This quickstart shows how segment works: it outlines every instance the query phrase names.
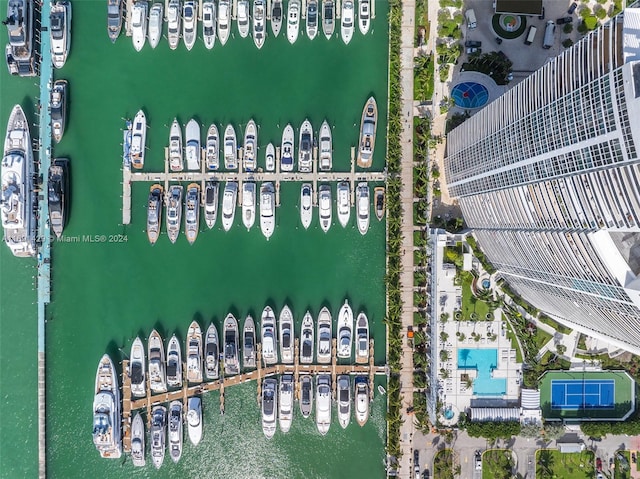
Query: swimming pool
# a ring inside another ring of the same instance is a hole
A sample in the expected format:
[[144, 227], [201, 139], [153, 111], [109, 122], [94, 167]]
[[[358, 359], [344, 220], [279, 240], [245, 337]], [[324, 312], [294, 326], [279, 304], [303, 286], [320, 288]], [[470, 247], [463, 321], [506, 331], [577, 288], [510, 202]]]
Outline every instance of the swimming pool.
[[475, 395], [488, 396], [501, 396], [506, 394], [506, 378], [491, 378], [492, 370], [497, 367], [497, 349], [458, 349], [458, 369], [476, 369], [478, 373], [476, 378], [473, 382], [473, 391]]
[[451, 91], [451, 95], [457, 107], [474, 109], [482, 107], [488, 102], [489, 96], [489, 92], [485, 86], [476, 82], [469, 81], [456, 84]]

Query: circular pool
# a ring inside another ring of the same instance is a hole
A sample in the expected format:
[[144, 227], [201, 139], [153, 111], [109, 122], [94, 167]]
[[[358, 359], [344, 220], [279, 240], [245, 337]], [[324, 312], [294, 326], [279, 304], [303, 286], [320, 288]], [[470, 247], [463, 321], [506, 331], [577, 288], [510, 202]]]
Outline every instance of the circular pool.
[[483, 279], [482, 282], [482, 287], [485, 289], [489, 289], [490, 285], [490, 281], [487, 279]]
[[479, 108], [485, 105], [489, 98], [489, 93], [486, 87], [480, 83], [467, 81], [460, 83], [454, 86], [451, 92], [451, 95], [456, 105], [461, 108], [467, 108], [472, 109]]
[[450, 420], [454, 417], [455, 413], [451, 408], [448, 408], [444, 410], [443, 415], [445, 419]]

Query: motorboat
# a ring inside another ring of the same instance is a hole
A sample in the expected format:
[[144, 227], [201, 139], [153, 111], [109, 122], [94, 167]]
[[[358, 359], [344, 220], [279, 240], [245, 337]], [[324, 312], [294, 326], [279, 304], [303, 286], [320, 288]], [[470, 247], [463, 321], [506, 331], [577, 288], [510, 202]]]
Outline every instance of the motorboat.
[[318, 30], [318, 0], [308, 0], [307, 6], [306, 21], [306, 33], [310, 40], [313, 40], [317, 34]]
[[358, 229], [361, 234], [365, 235], [369, 229], [370, 205], [369, 187], [367, 182], [360, 182], [357, 187], [356, 192], [357, 218]]
[[278, 410], [277, 403], [277, 383], [276, 379], [271, 378], [267, 378], [263, 380], [262, 389], [262, 399], [261, 403], [262, 423], [263, 432], [265, 436], [270, 439], [274, 436], [276, 429], [276, 411]]
[[169, 341], [167, 348], [167, 366], [166, 370], [167, 380], [167, 386], [173, 388], [182, 386], [182, 359], [180, 343], [176, 335], [174, 334]]
[[142, 50], [146, 42], [148, 23], [147, 15], [148, 11], [148, 4], [145, 0], [141, 0], [133, 4], [131, 15], [131, 22], [132, 40], [134, 48], [138, 52]]
[[122, 453], [121, 434], [121, 424], [120, 395], [118, 381], [118, 376], [113, 363], [109, 355], [104, 354], [98, 365], [95, 382], [95, 394], [93, 404], [93, 441], [102, 458], [120, 458]]
[[130, 152], [131, 156], [132, 166], [136, 169], [140, 169], [144, 167], [144, 162], [146, 139], [146, 132], [147, 126], [145, 113], [141, 110], [139, 110], [134, 119], [132, 127], [132, 139]]
[[326, 119], [321, 126], [320, 132], [319, 165], [319, 169], [323, 171], [327, 171], [331, 170], [332, 166], [332, 134], [331, 129]]
[[200, 185], [197, 183], [190, 183], [187, 188], [184, 208], [185, 226], [185, 234], [189, 244], [193, 244], [197, 238], [199, 230], [200, 197], [201, 196], [200, 189]]
[[140, 414], [136, 412], [133, 419], [131, 429], [131, 456], [134, 467], [142, 467], [146, 465], [145, 456], [145, 434], [144, 423]]
[[[50, 8], [50, 36], [51, 58], [53, 66], [59, 69], [63, 67], [67, 59], [71, 44], [71, 31], [72, 9], [71, 2], [66, 0], [59, 1], [52, 4]], [[142, 2], [141, 8], [146, 7], [146, 2]], [[144, 11], [146, 23], [146, 8]], [[133, 23], [131, 27], [136, 27]]]
[[321, 435], [326, 435], [330, 427], [331, 421], [331, 376], [328, 374], [319, 374], [316, 379], [316, 426]]
[[324, 184], [319, 186], [319, 211], [320, 223], [322, 230], [326, 233], [331, 226], [332, 220], [331, 188], [329, 184]]
[[205, 187], [204, 202], [204, 211], [205, 221], [209, 229], [213, 228], [215, 224], [217, 218], [218, 204], [218, 182], [207, 182]]
[[295, 339], [294, 330], [293, 315], [288, 305], [285, 305], [281, 311], [279, 317], [278, 325], [279, 327], [279, 338], [281, 362], [284, 364], [292, 364], [294, 361], [294, 343]]
[[151, 244], [155, 244], [159, 236], [161, 228], [161, 224], [163, 197], [163, 187], [159, 184], [153, 184], [150, 188], [147, 210], [147, 233], [148, 239]]
[[350, 421], [351, 409], [351, 387], [349, 375], [344, 374], [337, 377], [337, 386], [338, 418], [340, 426], [344, 429], [347, 427]]
[[181, 32], [182, 10], [180, 0], [169, 0], [167, 11], [167, 36], [170, 49], [173, 50], [177, 49], [179, 43]]
[[313, 132], [311, 123], [306, 118], [301, 127], [299, 137], [299, 148], [298, 167], [300, 172], [312, 172], [313, 163], [312, 152], [313, 146]]
[[152, 408], [150, 437], [151, 441], [151, 451], [152, 461], [156, 469], [160, 468], [164, 460], [166, 435], [166, 407], [159, 405]]
[[254, 121], [250, 120], [247, 124], [245, 131], [244, 144], [243, 165], [244, 171], [253, 171], [256, 169], [257, 155], [257, 129]]
[[256, 204], [256, 184], [253, 182], [243, 182], [242, 199], [242, 219], [244, 225], [249, 231], [255, 222]]
[[347, 299], [339, 311], [337, 322], [338, 338], [338, 346], [337, 357], [340, 358], [347, 359], [351, 358], [353, 335], [353, 313], [351, 308], [349, 305]]
[[202, 436], [202, 403], [200, 397], [195, 396], [188, 399], [188, 408], [186, 417], [188, 437], [191, 443], [195, 446], [197, 446], [201, 440]]
[[266, 148], [265, 163], [266, 170], [271, 172], [275, 170], [275, 149], [273, 144], [269, 143]]
[[185, 139], [186, 143], [185, 150], [185, 154], [187, 166], [187, 170], [194, 171], [200, 171], [201, 150], [200, 143], [200, 125], [193, 117], [187, 124], [185, 130]]
[[275, 326], [276, 319], [272, 307], [266, 306], [263, 311], [261, 317], [261, 336], [262, 358], [265, 366], [276, 364], [278, 362], [277, 345]]
[[294, 394], [294, 390], [293, 375], [289, 374], [284, 374], [280, 376], [279, 393], [279, 400], [278, 419], [280, 430], [284, 433], [289, 432], [291, 425], [293, 416]]
[[256, 368], [256, 333], [255, 324], [252, 317], [248, 315], [245, 320], [243, 330], [243, 340], [242, 345], [243, 349], [242, 353], [243, 363], [243, 368], [248, 369]]
[[342, 4], [341, 23], [341, 36], [344, 43], [347, 44], [351, 41], [353, 35], [354, 27], [354, 6], [352, 0], [344, 0]]
[[233, 126], [230, 124], [225, 128], [224, 141], [224, 156], [225, 168], [229, 170], [237, 169], [237, 149], [236, 134]]
[[131, 396], [139, 398], [146, 396], [146, 368], [144, 347], [142, 341], [138, 336], [132, 343], [130, 355], [129, 373], [131, 384]]
[[186, 366], [187, 380], [189, 384], [197, 384], [202, 382], [203, 378], [203, 356], [202, 351], [203, 341], [201, 328], [197, 321], [193, 320], [189, 327], [186, 338], [187, 354], [187, 364]]
[[356, 363], [367, 363], [369, 358], [369, 325], [367, 316], [364, 312], [360, 312], [357, 317], [356, 322], [356, 334], [355, 338], [356, 346]]
[[224, 365], [225, 375], [234, 375], [240, 373], [239, 352], [239, 339], [238, 324], [236, 319], [232, 314], [228, 314], [225, 319], [223, 327], [224, 347]]
[[370, 97], [366, 103], [363, 111], [361, 123], [359, 147], [357, 158], [357, 165], [362, 168], [367, 168], [371, 167], [373, 158], [375, 143], [375, 137], [378, 111], [377, 113], [377, 105], [374, 97]]
[[56, 143], [59, 143], [64, 133], [66, 121], [67, 107], [67, 98], [68, 82], [65, 80], [56, 80], [51, 90], [50, 102], [51, 122], [52, 135], [53, 139]]
[[332, 337], [332, 317], [327, 307], [323, 307], [320, 311], [318, 316], [317, 325], [317, 362], [320, 364], [329, 364], [331, 361]]
[[288, 123], [283, 132], [282, 138], [281, 149], [281, 164], [280, 169], [283, 171], [288, 172], [293, 170], [294, 162], [294, 132], [293, 127]]
[[253, 36], [254, 42], [257, 48], [261, 49], [264, 44], [265, 38], [265, 0], [254, 0], [253, 7]]
[[207, 132], [206, 145], [205, 157], [208, 170], [215, 170], [219, 169], [219, 135], [217, 126], [215, 124], [211, 124]]
[[229, 37], [231, 25], [231, 13], [230, 0], [219, 0], [218, 9], [217, 26], [218, 36], [222, 45], [225, 45]]
[[323, 0], [323, 9], [322, 22], [323, 32], [326, 38], [330, 39], [334, 32], [335, 28], [335, 4], [334, 0]]
[[108, 36], [112, 43], [115, 43], [121, 32], [123, 13], [123, 0], [107, 0], [107, 22]]
[[168, 153], [169, 159], [169, 164], [171, 171], [182, 171], [184, 167], [182, 141], [182, 130], [176, 118], [175, 117], [170, 130], [169, 147]]
[[243, 38], [247, 38], [249, 31], [249, 0], [237, 0], [236, 11], [237, 23], [239, 35]]
[[202, 29], [204, 44], [207, 49], [212, 49], [215, 43], [216, 37], [216, 5], [214, 1], [205, 1], [202, 5]]
[[197, 3], [192, 0], [185, 0], [183, 7], [183, 18], [182, 25], [183, 39], [188, 52], [192, 49], [195, 43], [197, 32]]
[[[5, 51], [7, 60], [7, 64], [10, 69], [14, 68], [13, 74], [18, 74], [18, 66], [15, 62], [20, 60], [28, 62], [30, 65], [33, 61], [33, 34], [34, 30], [33, 21], [33, 4], [32, 0], [9, 0], [7, 3], [7, 16], [4, 22], [7, 28], [8, 38], [7, 46]], [[36, 72], [31, 68], [26, 76], [34, 76]]]
[[149, 387], [153, 393], [163, 393], [167, 391], [167, 387], [165, 367], [165, 358], [163, 342], [161, 337], [157, 330], [154, 329], [151, 333], [148, 340], [148, 357], [149, 363], [148, 367], [149, 383]]
[[303, 375], [300, 380], [300, 402], [299, 402], [301, 414], [305, 419], [309, 417], [311, 413], [313, 405], [313, 381], [312, 376], [308, 375]]
[[350, 216], [351, 207], [350, 202], [350, 186], [348, 182], [340, 182], [337, 186], [337, 211], [338, 219], [343, 228], [345, 228], [349, 222]]
[[205, 377], [209, 380], [214, 380], [219, 378], [219, 344], [217, 328], [213, 322], [212, 322], [207, 329], [205, 339], [205, 355], [204, 359], [205, 371]]
[[383, 219], [385, 211], [385, 191], [384, 187], [380, 186], [374, 188], [374, 196], [375, 214], [379, 221]]
[[163, 34], [163, 18], [164, 10], [163, 3], [157, 2], [152, 5], [149, 13], [148, 28], [148, 35], [149, 43], [152, 49], [156, 48]]
[[68, 205], [69, 202], [67, 197], [69, 190], [68, 168], [69, 160], [65, 158], [54, 158], [48, 172], [48, 194], [49, 226], [58, 239], [62, 236], [63, 230], [66, 222]]
[[223, 194], [222, 209], [222, 223], [224, 231], [229, 231], [233, 224], [235, 215], [237, 198], [238, 186], [237, 182], [227, 181]]
[[370, 24], [370, 0], [359, 0], [359, 8], [358, 17], [359, 29], [363, 36], [368, 33]]
[[303, 183], [301, 187], [300, 214], [301, 223], [305, 229], [308, 229], [312, 221], [313, 214], [312, 195], [312, 183]]
[[300, 0], [289, 0], [288, 4], [287, 17], [287, 37], [288, 41], [292, 44], [297, 40], [299, 31], [299, 25], [300, 9], [301, 5]]
[[300, 348], [300, 364], [310, 364], [313, 362], [314, 354], [314, 323], [310, 312], [306, 311], [302, 321], [301, 327]]
[[167, 231], [170, 242], [175, 243], [180, 232], [183, 188], [181, 185], [174, 185], [170, 187], [169, 194], [167, 201], [166, 215]]
[[357, 423], [362, 427], [367, 422], [369, 415], [369, 387], [367, 378], [363, 376], [356, 376], [355, 381], [354, 393], [355, 415]]
[[271, 5], [272, 8], [271, 13], [271, 27], [274, 37], [278, 36], [280, 32], [282, 24], [283, 10], [282, 0], [272, 0]]
[[132, 130], [132, 121], [128, 119], [125, 122], [125, 129], [123, 129], [123, 166], [126, 168], [130, 168], [131, 164], [131, 154]]
[[178, 400], [175, 400], [170, 403], [168, 423], [169, 451], [171, 459], [175, 464], [179, 461], [182, 453], [183, 439], [182, 402]]
[[262, 184], [260, 192], [260, 223], [261, 231], [268, 241], [274, 232], [275, 224], [275, 190], [272, 182], [266, 182]]

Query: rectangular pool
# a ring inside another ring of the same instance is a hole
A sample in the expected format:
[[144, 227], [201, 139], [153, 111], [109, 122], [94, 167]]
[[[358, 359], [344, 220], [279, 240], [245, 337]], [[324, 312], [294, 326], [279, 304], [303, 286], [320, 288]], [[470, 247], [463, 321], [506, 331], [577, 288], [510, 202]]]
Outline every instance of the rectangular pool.
[[473, 383], [473, 391], [475, 395], [486, 396], [501, 396], [506, 394], [506, 378], [492, 378], [491, 373], [493, 369], [497, 368], [497, 349], [458, 349], [458, 369], [477, 369], [477, 376]]

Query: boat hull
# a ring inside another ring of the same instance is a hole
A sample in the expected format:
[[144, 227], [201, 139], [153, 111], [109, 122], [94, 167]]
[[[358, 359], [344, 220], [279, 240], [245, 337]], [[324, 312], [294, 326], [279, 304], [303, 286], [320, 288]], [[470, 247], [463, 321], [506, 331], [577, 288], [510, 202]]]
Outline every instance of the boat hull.
[[256, 188], [255, 183], [251, 182], [243, 182], [242, 203], [242, 215], [243, 223], [247, 230], [249, 231], [255, 222]]
[[276, 319], [273, 311], [270, 306], [266, 306], [263, 311], [261, 317], [261, 336], [262, 358], [265, 366], [276, 364], [278, 360], [276, 332]]
[[222, 45], [225, 45], [229, 37], [232, 22], [231, 17], [231, 11], [230, 4], [229, 0], [220, 0], [218, 7], [218, 16], [217, 25], [218, 37]]
[[202, 438], [202, 405], [200, 397], [191, 397], [188, 401], [188, 410], [186, 418], [188, 435], [190, 441], [194, 446], [198, 445]]
[[148, 11], [148, 4], [145, 0], [141, 0], [133, 4], [132, 15], [132, 40], [134, 48], [138, 52], [142, 50], [146, 42], [148, 25], [147, 15]]
[[144, 423], [140, 414], [136, 413], [132, 422], [131, 433], [131, 454], [133, 465], [137, 467], [142, 467], [146, 465], [145, 456], [145, 436]]
[[229, 231], [234, 221], [236, 206], [238, 186], [236, 182], [227, 182], [223, 195], [222, 216], [222, 221], [224, 231]]
[[228, 314], [225, 319], [223, 328], [224, 348], [224, 365], [225, 375], [234, 375], [240, 373], [239, 356], [239, 346], [238, 348], [239, 339], [238, 324], [236, 319], [232, 314]]
[[228, 124], [225, 130], [224, 139], [224, 156], [225, 168], [229, 170], [233, 170], [238, 167], [237, 162], [237, 147], [236, 134], [233, 126]]
[[288, 123], [283, 132], [282, 138], [281, 149], [281, 165], [280, 169], [283, 171], [293, 171], [294, 163], [294, 132], [293, 127]]
[[319, 169], [322, 171], [329, 171], [332, 167], [332, 137], [331, 128], [326, 120], [321, 124], [319, 143]]
[[210, 49], [214, 48], [216, 37], [216, 4], [212, 1], [208, 1], [203, 3], [202, 14], [203, 19], [202, 24], [203, 39], [205, 48]]
[[157, 470], [161, 467], [164, 460], [165, 453], [166, 431], [166, 407], [162, 406], [155, 406], [152, 410], [151, 429], [150, 433], [151, 445], [151, 453], [153, 465]]
[[370, 219], [370, 207], [369, 186], [365, 181], [358, 184], [356, 193], [357, 219], [358, 229], [361, 235], [365, 235], [369, 229]]
[[182, 22], [183, 30], [183, 39], [188, 52], [192, 49], [195, 44], [197, 28], [197, 3], [191, 0], [189, 0], [184, 3], [183, 10], [183, 18]]
[[183, 187], [179, 185], [175, 185], [170, 188], [166, 211], [166, 216], [167, 232], [169, 240], [173, 243], [175, 243], [180, 232], [181, 219], [182, 213], [182, 203]]
[[278, 37], [281, 29], [282, 24], [283, 8], [281, 0], [272, 0], [271, 21], [271, 27], [274, 37]]
[[51, 113], [51, 121], [52, 137], [56, 144], [60, 142], [64, 133], [66, 123], [67, 105], [67, 98], [68, 84], [66, 80], [55, 80], [51, 93], [51, 101], [50, 105]]
[[146, 116], [143, 110], [139, 110], [134, 119], [132, 126], [132, 139], [130, 152], [131, 158], [131, 165], [136, 169], [142, 169], [144, 166], [146, 142], [146, 133], [147, 127]]
[[316, 425], [318, 430], [321, 435], [326, 435], [330, 427], [331, 421], [331, 376], [327, 374], [319, 374], [316, 379]]
[[337, 357], [343, 359], [350, 359], [352, 354], [353, 330], [353, 311], [346, 300], [339, 312], [337, 324], [338, 342], [338, 346]]
[[182, 16], [180, 0], [170, 0], [167, 11], [167, 37], [170, 49], [173, 50], [177, 49], [179, 42], [181, 30], [181, 24]]
[[180, 344], [175, 334], [171, 338], [167, 346], [167, 383], [168, 387], [177, 387], [182, 385], [182, 361]]
[[312, 191], [312, 183], [303, 183], [301, 187], [300, 212], [300, 217], [302, 226], [307, 230], [311, 224], [313, 216]]
[[141, 338], [137, 337], [132, 344], [130, 355], [129, 372], [131, 383], [131, 393], [133, 397], [146, 397], [146, 365], [144, 347]]
[[243, 158], [243, 168], [247, 171], [252, 171], [256, 169], [257, 147], [257, 129], [254, 121], [250, 120], [247, 125], [245, 131]]
[[149, 15], [148, 37], [151, 48], [155, 49], [159, 43], [161, 37], [163, 32], [163, 4], [158, 2], [157, 2], [152, 5]]
[[172, 171], [182, 171], [184, 168], [182, 141], [182, 130], [178, 121], [175, 118], [170, 129], [169, 144], [168, 154], [169, 158], [169, 166]]
[[189, 384], [198, 384], [202, 382], [203, 378], [203, 362], [202, 347], [203, 341], [201, 329], [197, 321], [194, 321], [190, 324], [186, 338], [187, 358], [187, 380]]
[[299, 141], [299, 147], [298, 168], [300, 172], [312, 172], [312, 165], [313, 131], [311, 123], [305, 119], [300, 128]]
[[276, 411], [278, 411], [278, 404], [277, 383], [275, 379], [271, 378], [267, 378], [263, 381], [262, 390], [261, 411], [263, 432], [266, 438], [270, 439], [275, 435], [276, 427]]
[[377, 108], [377, 104], [374, 97], [370, 97], [364, 107], [361, 122], [359, 148], [357, 158], [357, 165], [362, 168], [368, 168], [372, 166], [375, 144], [377, 120], [378, 113]]
[[182, 402], [177, 400], [170, 402], [168, 425], [169, 448], [170, 456], [174, 463], [178, 463], [181, 457], [183, 446], [183, 433]]
[[206, 225], [209, 229], [213, 228], [215, 224], [217, 219], [218, 203], [218, 184], [213, 182], [208, 182], [205, 189], [205, 208], [204, 212]]
[[211, 380], [219, 379], [219, 343], [217, 330], [215, 324], [211, 323], [207, 329], [205, 341], [205, 356], [204, 358], [205, 374], [206, 379]]
[[121, 432], [121, 419], [119, 387], [117, 374], [111, 358], [105, 354], [101, 359], [98, 366], [95, 383], [95, 395], [93, 403], [93, 442], [102, 457], [117, 459], [122, 455]]
[[300, 11], [300, 0], [290, 0], [288, 4], [287, 17], [287, 37], [288, 41], [292, 44], [296, 42], [299, 33]]
[[342, 227], [344, 228], [348, 225], [350, 217], [351, 206], [350, 201], [350, 187], [349, 183], [345, 182], [338, 183], [337, 192], [337, 209], [338, 219]]
[[200, 185], [196, 183], [190, 183], [187, 188], [187, 192], [185, 200], [185, 211], [184, 215], [185, 219], [185, 235], [189, 244], [193, 244], [196, 240], [198, 235], [199, 229], [200, 199], [201, 194], [200, 191]]
[[341, 19], [341, 38], [345, 44], [349, 44], [351, 40], [353, 35], [354, 23], [354, 6], [352, 0], [344, 0], [342, 4]]
[[205, 156], [206, 161], [208, 170], [215, 170], [219, 169], [219, 134], [217, 126], [215, 124], [211, 124], [207, 132]]
[[162, 219], [163, 187], [159, 184], [155, 184], [150, 187], [147, 210], [147, 234], [150, 244], [155, 244], [159, 236], [161, 228]]
[[262, 183], [260, 195], [260, 224], [261, 230], [266, 239], [269, 240], [274, 231], [275, 225], [275, 190], [271, 182]]
[[320, 364], [329, 364], [331, 361], [332, 337], [332, 319], [328, 308], [323, 307], [318, 315], [316, 340], [317, 344], [317, 362]]
[[49, 222], [50, 229], [55, 234], [57, 238], [61, 237], [66, 223], [68, 206], [68, 189], [69, 185], [68, 172], [68, 159], [64, 158], [58, 158], [53, 160], [52, 164], [49, 168], [48, 177], [49, 181], [48, 188]]
[[300, 364], [310, 364], [313, 362], [314, 354], [314, 325], [313, 318], [308, 310], [303, 317], [301, 328], [300, 345]]
[[149, 383], [150, 388], [153, 393], [162, 393], [167, 391], [167, 389], [164, 348], [160, 334], [154, 329], [151, 333], [148, 340], [148, 359], [149, 363], [148, 367]]
[[243, 339], [242, 343], [243, 347], [243, 352], [242, 356], [243, 360], [243, 367], [246, 369], [252, 369], [256, 367], [256, 335], [255, 324], [251, 315], [246, 317], [243, 329]]
[[50, 34], [51, 60], [54, 67], [58, 69], [62, 68], [66, 62], [69, 53], [71, 42], [71, 28], [72, 10], [71, 3], [67, 1], [57, 1], [51, 6], [50, 15]]

